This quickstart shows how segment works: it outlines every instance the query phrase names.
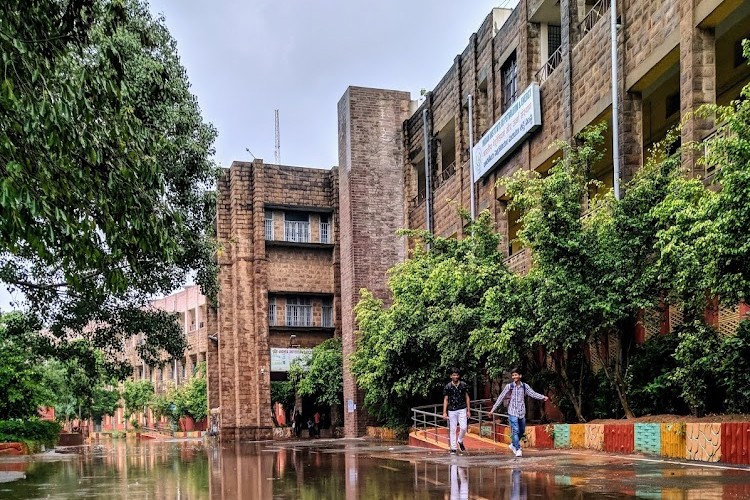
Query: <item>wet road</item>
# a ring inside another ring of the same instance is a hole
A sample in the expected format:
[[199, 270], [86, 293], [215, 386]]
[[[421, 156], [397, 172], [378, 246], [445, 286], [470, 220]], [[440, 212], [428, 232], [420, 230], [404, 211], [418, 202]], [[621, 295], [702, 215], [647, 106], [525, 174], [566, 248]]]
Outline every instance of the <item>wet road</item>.
[[78, 454], [64, 455], [54, 453], [31, 459], [0, 458], [0, 499], [49, 498], [242, 499], [530, 499], [648, 498], [653, 499], [702, 499], [750, 498], [750, 468], [671, 462], [634, 456], [624, 457], [586, 452], [527, 451], [525, 457], [516, 459], [507, 454], [471, 454], [452, 458], [444, 453], [400, 445], [375, 443], [359, 440], [326, 440], [209, 446], [197, 441], [142, 442], [119, 440], [81, 448]]

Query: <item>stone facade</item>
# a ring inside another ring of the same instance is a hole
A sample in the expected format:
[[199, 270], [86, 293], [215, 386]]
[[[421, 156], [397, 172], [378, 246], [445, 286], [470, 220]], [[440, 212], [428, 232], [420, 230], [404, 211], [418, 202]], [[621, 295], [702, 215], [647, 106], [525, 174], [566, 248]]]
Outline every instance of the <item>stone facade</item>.
[[[257, 159], [251, 163], [235, 162], [224, 171], [219, 183], [217, 230], [220, 247], [218, 255], [220, 287], [217, 321], [217, 348], [210, 352], [209, 365], [218, 375], [209, 378], [209, 396], [212, 413], [218, 416], [218, 424], [222, 440], [272, 438], [270, 383], [272, 379], [284, 380], [285, 372], [272, 372], [271, 348], [312, 347], [338, 334], [340, 299], [338, 280], [338, 169], [320, 169], [271, 165]], [[218, 391], [213, 390], [212, 381], [218, 385]]]
[[[561, 155], [557, 140], [570, 141], [587, 126], [607, 121], [604, 157], [591, 173], [608, 188], [613, 184], [610, 2], [606, 0], [521, 0], [515, 9], [492, 9], [434, 89], [416, 102], [406, 92], [350, 87], [338, 103], [339, 168], [324, 170], [235, 162], [220, 180], [217, 229], [222, 248], [219, 254], [221, 289], [216, 329], [219, 344], [208, 344], [209, 398], [215, 413], [220, 413], [223, 437], [271, 437], [269, 348], [284, 347], [293, 334], [298, 345], [313, 346], [332, 335], [341, 335], [344, 352], [345, 429], [347, 436], [361, 436], [370, 422], [347, 359], [355, 347], [357, 330], [353, 309], [364, 286], [388, 303], [387, 269], [404, 259], [410, 243], [396, 236], [397, 228], [428, 229], [437, 235], [463, 237], [464, 225], [457, 208], [471, 209], [470, 149], [500, 118], [521, 92], [534, 82], [540, 85], [542, 127], [518, 143], [514, 151], [474, 185], [476, 210], [490, 210], [512, 269], [528, 270], [529, 256], [514, 238], [520, 228], [517, 215], [508, 210], [509, 197], [498, 180], [520, 170], [546, 172]], [[750, 34], [750, 4], [733, 0], [625, 0], [618, 2], [618, 112], [621, 178], [626, 182], [639, 170], [651, 145], [664, 138], [668, 129], [683, 120], [682, 141], [701, 141], [714, 130], [713, 122], [692, 115], [703, 103], [729, 102], [750, 79], [748, 67], [727, 62], [736, 41]], [[291, 327], [268, 313], [302, 306], [311, 308], [309, 325]], [[309, 233], [303, 242], [288, 241], [287, 230], [290, 213], [308, 213]], [[469, 129], [468, 95], [473, 95], [473, 130]], [[695, 153], [682, 159], [698, 175]]]

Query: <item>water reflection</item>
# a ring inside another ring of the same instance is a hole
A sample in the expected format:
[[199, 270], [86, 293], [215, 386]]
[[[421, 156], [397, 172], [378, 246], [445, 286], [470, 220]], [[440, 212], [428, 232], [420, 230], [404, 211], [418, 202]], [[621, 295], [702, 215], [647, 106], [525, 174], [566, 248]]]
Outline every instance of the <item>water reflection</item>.
[[[518, 500], [537, 498], [674, 498], [700, 491], [700, 498], [735, 498], [750, 495], [750, 473], [631, 461], [604, 456], [571, 455], [554, 451], [518, 461], [506, 456], [472, 455], [458, 458], [402, 446], [374, 444], [361, 441], [315, 441], [278, 443], [243, 443], [211, 446], [198, 442], [161, 442], [111, 441], [82, 449], [82, 453], [62, 460], [24, 462], [0, 459], [0, 499], [99, 497], [100, 498], [199, 499], [223, 500], [246, 499], [362, 499], [462, 499], [477, 498]], [[25, 479], [9, 481], [20, 473], [26, 475]]]

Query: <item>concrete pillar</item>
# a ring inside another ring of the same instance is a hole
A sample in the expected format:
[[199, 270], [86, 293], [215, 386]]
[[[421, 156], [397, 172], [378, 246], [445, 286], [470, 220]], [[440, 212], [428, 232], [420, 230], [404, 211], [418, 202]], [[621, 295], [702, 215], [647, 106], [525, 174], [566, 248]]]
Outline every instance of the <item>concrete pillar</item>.
[[[372, 291], [377, 297], [389, 301], [390, 295], [386, 280], [386, 271], [406, 257], [406, 244], [395, 232], [405, 226], [402, 123], [408, 118], [410, 95], [406, 92], [350, 87], [338, 103], [339, 143], [339, 198], [341, 219], [340, 228], [342, 325], [342, 337], [344, 360], [344, 410], [345, 436], [350, 437], [362, 436], [371, 420], [363, 406], [363, 393], [357, 386], [350, 368], [349, 357], [354, 350], [356, 326], [353, 310], [359, 299], [359, 290], [364, 287]], [[350, 412], [349, 401], [357, 408]]]
[[[712, 29], [703, 29], [694, 26], [694, 0], [681, 0], [680, 39], [680, 94], [681, 116], [684, 121], [682, 131], [682, 145], [695, 141], [700, 141], [713, 130], [714, 126], [713, 120], [695, 117], [693, 113], [704, 104], [716, 102], [716, 94], [715, 37]], [[695, 175], [699, 174], [700, 167], [696, 162], [700, 156], [697, 152], [684, 149], [682, 156], [682, 165]]]

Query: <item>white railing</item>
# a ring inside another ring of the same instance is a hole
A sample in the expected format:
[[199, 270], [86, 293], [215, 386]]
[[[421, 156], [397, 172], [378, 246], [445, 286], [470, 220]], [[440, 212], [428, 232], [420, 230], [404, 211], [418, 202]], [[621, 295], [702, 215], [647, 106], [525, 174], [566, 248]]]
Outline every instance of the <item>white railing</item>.
[[582, 37], [592, 30], [597, 21], [603, 17], [610, 7], [610, 0], [601, 0], [594, 5], [580, 24]]
[[330, 223], [321, 223], [320, 226], [320, 243], [330, 243]]
[[717, 125], [717, 129], [703, 139], [703, 154], [704, 158], [702, 166], [703, 167], [702, 178], [705, 180], [710, 180], [716, 173], [720, 165], [717, 158], [711, 158], [711, 149], [714, 142], [718, 140], [724, 140], [731, 137], [731, 132], [724, 122], [724, 124]]
[[285, 221], [285, 241], [293, 242], [310, 243], [310, 223], [301, 221]]
[[562, 44], [549, 58], [545, 64], [540, 69], [536, 74], [536, 78], [538, 83], [544, 82], [559, 65], [562, 61]]
[[332, 306], [322, 306], [322, 327], [333, 327], [333, 310]]
[[[480, 437], [491, 439], [494, 443], [504, 442], [504, 438], [508, 425], [499, 422], [499, 418], [507, 418], [506, 414], [497, 413], [493, 414], [488, 413], [494, 401], [489, 399], [471, 401], [471, 416], [467, 419], [470, 428], [477, 430]], [[421, 406], [412, 408], [412, 417], [413, 427], [416, 432], [421, 433], [421, 437], [427, 440], [431, 440], [437, 443], [443, 441], [447, 444], [449, 440], [447, 421], [442, 418], [442, 412], [443, 404]]]
[[268, 240], [273, 240], [274, 238], [274, 230], [273, 219], [264, 219], [265, 223], [265, 239]]
[[276, 303], [269, 303], [268, 310], [268, 316], [269, 326], [275, 326], [277, 321], [277, 308]]
[[312, 326], [312, 306], [308, 305], [286, 305], [286, 326], [295, 327], [307, 327]]

